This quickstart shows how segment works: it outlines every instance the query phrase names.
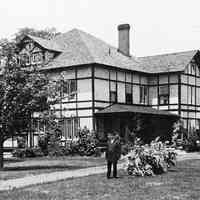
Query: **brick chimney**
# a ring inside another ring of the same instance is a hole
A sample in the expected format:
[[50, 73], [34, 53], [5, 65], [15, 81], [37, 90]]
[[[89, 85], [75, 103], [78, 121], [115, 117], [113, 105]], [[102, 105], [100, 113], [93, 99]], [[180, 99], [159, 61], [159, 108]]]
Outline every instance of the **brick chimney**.
[[127, 56], [131, 56], [130, 55], [129, 49], [130, 51], [129, 35], [130, 25], [128, 24], [120, 24], [118, 27], [118, 51], [122, 53]]

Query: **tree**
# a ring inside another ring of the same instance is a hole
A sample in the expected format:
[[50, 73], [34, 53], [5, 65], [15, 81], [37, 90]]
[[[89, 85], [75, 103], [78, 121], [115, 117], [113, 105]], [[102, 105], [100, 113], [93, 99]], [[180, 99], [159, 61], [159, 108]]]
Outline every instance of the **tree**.
[[[21, 67], [17, 62], [17, 40], [22, 37], [23, 33], [30, 29], [25, 29], [17, 34], [15, 39], [11, 41], [4, 39], [0, 41], [0, 58], [4, 65], [1, 69], [0, 80], [0, 169], [4, 168], [3, 167], [3, 144], [5, 140], [9, 138], [13, 135], [21, 132], [29, 128], [30, 122], [31, 117], [34, 112], [41, 112], [49, 109], [51, 104], [55, 103], [57, 94], [53, 84], [46, 76], [47, 75], [41, 73], [36, 69], [29, 70]], [[46, 33], [47, 37], [52, 34], [47, 31], [45, 32], [39, 31], [38, 34]], [[37, 32], [33, 28], [32, 31]]]
[[52, 28], [47, 28], [43, 30], [36, 30], [32, 28], [27, 27], [19, 29], [18, 33], [15, 34], [15, 40], [17, 43], [21, 41], [21, 40], [24, 36], [29, 34], [33, 36], [39, 37], [44, 39], [48, 39], [48, 40], [52, 39], [56, 36], [60, 34], [54, 27]]

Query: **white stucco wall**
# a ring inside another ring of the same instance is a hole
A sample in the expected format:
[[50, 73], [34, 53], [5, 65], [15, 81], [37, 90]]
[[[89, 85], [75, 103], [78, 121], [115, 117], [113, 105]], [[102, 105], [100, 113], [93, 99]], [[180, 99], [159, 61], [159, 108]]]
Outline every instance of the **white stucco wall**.
[[79, 101], [88, 100], [92, 100], [92, 80], [90, 79], [84, 79], [82, 80], [78, 80], [77, 83], [77, 100]]
[[95, 92], [95, 100], [100, 100], [109, 101], [109, 81], [105, 80], [95, 79], [94, 84], [95, 84], [94, 88]]
[[81, 67], [77, 69], [77, 78], [91, 77], [92, 73], [91, 67]]
[[94, 73], [95, 77], [105, 78], [108, 79], [109, 77], [109, 70], [104, 68], [96, 67], [95, 66]]
[[125, 84], [123, 83], [118, 83], [117, 85], [118, 89], [117, 93], [118, 92], [117, 96], [118, 98], [118, 102], [123, 103], [125, 103]]
[[139, 86], [137, 85], [133, 85], [133, 103], [135, 104], [139, 104], [139, 100], [140, 96], [139, 91]]

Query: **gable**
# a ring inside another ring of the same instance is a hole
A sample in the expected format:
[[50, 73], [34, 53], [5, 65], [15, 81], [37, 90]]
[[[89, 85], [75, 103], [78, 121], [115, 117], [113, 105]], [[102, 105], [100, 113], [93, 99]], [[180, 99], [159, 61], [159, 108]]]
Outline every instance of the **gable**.
[[[105, 42], [89, 34], [77, 29], [74, 29], [66, 33], [61, 34], [53, 39], [47, 40], [33, 36], [27, 35], [23, 40], [24, 43], [29, 43], [29, 45], [32, 41], [35, 46], [34, 48], [30, 45], [25, 47], [26, 50], [34, 52], [38, 52], [42, 50], [48, 55], [43, 57], [49, 57], [51, 62], [44, 62], [46, 63], [43, 69], [51, 69], [75, 66], [95, 63], [118, 68], [151, 74], [155, 74], [173, 72], [180, 72], [184, 71], [186, 67], [190, 62], [195, 55], [197, 54], [198, 50], [189, 51], [174, 53], [143, 57], [126, 56], [119, 52], [117, 48], [113, 47]], [[50, 53], [51, 55], [47, 54]]]
[[185, 68], [184, 71], [185, 74], [195, 75], [200, 76], [200, 54], [198, 51], [196, 54], [191, 60]]
[[33, 64], [34, 65], [38, 64], [36, 65], [46, 64], [53, 59], [56, 54], [56, 52], [51, 51], [44, 48], [39, 44], [27, 36], [27, 37], [24, 38], [19, 45], [20, 45], [19, 60], [20, 63], [25, 66]]
[[188, 51], [175, 53], [165, 54], [153, 56], [142, 57], [138, 58], [139, 61], [141, 66], [142, 66], [148, 70], [148, 73], [156, 73], [173, 72], [184, 71], [186, 66], [187, 66], [198, 51], [199, 50], [194, 50], [192, 51]]
[[18, 44], [20, 48], [19, 54], [23, 54], [27, 53], [30, 54], [32, 52], [42, 51], [45, 49], [43, 48], [38, 44], [34, 41], [28, 37], [26, 37], [19, 43], [21, 44]]

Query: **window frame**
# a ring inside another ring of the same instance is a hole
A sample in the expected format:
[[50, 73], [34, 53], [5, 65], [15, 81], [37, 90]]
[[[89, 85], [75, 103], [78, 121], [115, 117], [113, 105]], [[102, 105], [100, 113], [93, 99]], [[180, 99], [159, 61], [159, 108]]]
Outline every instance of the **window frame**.
[[169, 85], [161, 85], [160, 87], [159, 85], [158, 100], [159, 105], [168, 105], [169, 103], [170, 90]]
[[[133, 88], [132, 84], [128, 83], [126, 83], [125, 88], [125, 100], [126, 104], [133, 104]], [[131, 88], [128, 88], [129, 87]]]
[[[110, 84], [114, 84], [114, 90], [113, 88], [112, 90], [113, 87], [110, 87], [110, 91], [109, 96], [110, 102], [115, 103], [117, 103], [117, 82], [113, 81], [111, 81]], [[112, 98], [112, 95], [114, 95], [114, 98]]]
[[139, 89], [140, 87], [139, 91], [140, 89], [140, 99], [139, 100], [140, 104], [148, 104], [148, 87], [145, 85], [140, 85]]

